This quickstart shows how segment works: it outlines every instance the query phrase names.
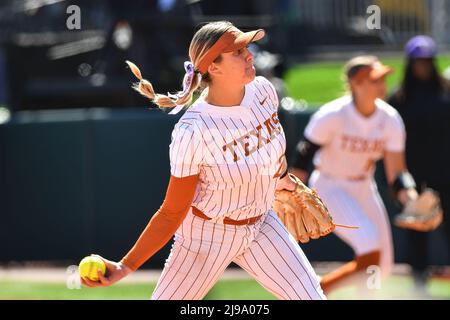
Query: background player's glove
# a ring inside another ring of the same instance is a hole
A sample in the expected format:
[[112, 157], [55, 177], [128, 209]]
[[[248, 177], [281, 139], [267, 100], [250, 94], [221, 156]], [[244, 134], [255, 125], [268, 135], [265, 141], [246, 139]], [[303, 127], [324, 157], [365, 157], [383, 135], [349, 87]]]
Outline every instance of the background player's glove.
[[440, 199], [437, 192], [428, 188], [421, 193], [416, 200], [413, 200], [407, 203], [402, 212], [395, 217], [395, 224], [399, 227], [419, 231], [426, 232], [434, 230], [442, 223], [443, 217], [443, 212], [440, 203]]
[[333, 222], [332, 218], [327, 208], [315, 191], [304, 185], [302, 181], [293, 175], [289, 174], [292, 179], [296, 181], [296, 187], [294, 191], [284, 190], [276, 191], [273, 208], [290, 233], [299, 241], [306, 244], [310, 239], [315, 239], [328, 234], [334, 230], [336, 226]]

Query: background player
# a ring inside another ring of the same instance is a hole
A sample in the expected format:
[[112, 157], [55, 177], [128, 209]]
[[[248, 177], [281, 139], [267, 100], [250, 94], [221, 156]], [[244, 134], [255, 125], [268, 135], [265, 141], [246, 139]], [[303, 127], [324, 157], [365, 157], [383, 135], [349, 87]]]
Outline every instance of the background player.
[[384, 159], [387, 180], [399, 201], [404, 204], [410, 199], [417, 198], [417, 193], [411, 176], [407, 171], [404, 154], [405, 134], [403, 122], [397, 111], [382, 100], [386, 93], [385, 77], [393, 70], [384, 65], [374, 56], [360, 56], [352, 59], [345, 65], [345, 74], [350, 94], [323, 105], [313, 116], [304, 131], [304, 138], [298, 143], [292, 166], [292, 172], [305, 181], [307, 180], [307, 168], [314, 156], [315, 169], [309, 180], [310, 186], [315, 188], [328, 207], [335, 220], [345, 224], [359, 226], [359, 230], [336, 228], [335, 233], [352, 248], [355, 254], [355, 260], [324, 276], [320, 282], [325, 292], [347, 283], [371, 265], [379, 265], [384, 276], [389, 274], [393, 261], [393, 247], [389, 220], [374, 179], [375, 162], [380, 159]]
[[154, 299], [202, 299], [229, 264], [233, 261], [242, 267], [269, 291], [281, 299], [325, 299], [314, 271], [298, 245], [271, 209], [276, 189], [295, 189], [295, 183], [289, 179], [284, 155], [285, 149], [285, 136], [277, 116], [278, 99], [271, 83], [261, 76], [256, 78], [252, 55], [247, 48], [248, 43], [261, 39], [264, 35], [264, 30], [243, 33], [228, 22], [214, 22], [204, 26], [194, 35], [189, 50], [190, 62], [185, 63], [186, 72], [183, 91], [175, 95], [165, 96], [154, 93], [152, 85], [142, 77], [136, 66], [130, 65], [134, 73], [141, 80], [137, 89], [161, 107], [183, 106], [189, 103], [196, 88], [202, 83], [207, 87], [199, 98], [184, 114], [174, 128], [170, 148], [171, 176], [166, 196], [161, 208], [153, 217], [130, 252], [118, 263], [106, 260], [109, 275], [96, 283], [83, 278], [83, 283], [88, 286], [105, 286], [113, 284], [140, 266], [175, 235], [175, 242], [152, 297]]

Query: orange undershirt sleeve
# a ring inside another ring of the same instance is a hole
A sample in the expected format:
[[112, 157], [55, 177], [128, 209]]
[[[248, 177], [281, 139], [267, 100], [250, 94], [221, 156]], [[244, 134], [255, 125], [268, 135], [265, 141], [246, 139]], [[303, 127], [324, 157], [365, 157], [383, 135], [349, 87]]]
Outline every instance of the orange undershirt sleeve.
[[153, 216], [135, 244], [132, 248], [121, 261], [121, 262], [134, 271], [136, 270], [167, 243], [172, 237], [184, 219], [192, 203], [198, 181], [199, 181], [199, 174], [187, 177], [179, 178], [171, 176], [165, 198], [160, 208]]

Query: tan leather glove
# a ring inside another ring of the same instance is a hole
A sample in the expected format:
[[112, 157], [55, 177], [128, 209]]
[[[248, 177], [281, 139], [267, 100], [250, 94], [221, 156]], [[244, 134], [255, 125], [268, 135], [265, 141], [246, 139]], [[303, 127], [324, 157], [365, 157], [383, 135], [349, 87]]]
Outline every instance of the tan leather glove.
[[302, 181], [290, 173], [290, 178], [296, 181], [296, 187], [294, 191], [284, 190], [275, 191], [275, 200], [273, 204], [273, 208], [290, 233], [299, 241], [306, 244], [311, 239], [316, 239], [332, 232], [336, 226], [327, 208], [315, 190], [308, 188]]

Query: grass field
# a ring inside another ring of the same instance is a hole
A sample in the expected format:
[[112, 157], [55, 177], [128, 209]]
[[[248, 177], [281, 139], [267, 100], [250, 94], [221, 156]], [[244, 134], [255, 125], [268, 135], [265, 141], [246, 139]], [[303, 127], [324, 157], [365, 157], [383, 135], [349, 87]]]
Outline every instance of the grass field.
[[[156, 284], [155, 282], [143, 283], [119, 283], [107, 288], [98, 288], [92, 289], [83, 287], [80, 289], [68, 289], [64, 283], [53, 283], [16, 281], [0, 280], [0, 300], [9, 299], [29, 299], [48, 300], [99, 299], [103, 300], [114, 299], [131, 299], [135, 300], [144, 299], [149, 299]], [[389, 280], [382, 284], [381, 290], [374, 290], [369, 299], [450, 299], [450, 281], [434, 279], [429, 285], [428, 289], [429, 297], [419, 296], [413, 291], [412, 280], [406, 276], [393, 276]], [[252, 279], [246, 280], [221, 280], [214, 286], [208, 294], [205, 299], [210, 300], [270, 300], [275, 298]], [[329, 295], [329, 299], [360, 299], [360, 297], [354, 288], [348, 287], [336, 291]]]
[[[344, 85], [342, 79], [342, 72], [345, 61], [337, 61], [335, 62], [320, 62], [300, 64], [290, 69], [284, 76], [288, 93], [295, 99], [303, 99], [312, 105], [319, 105], [336, 98], [342, 95], [345, 91]], [[387, 78], [388, 87], [390, 91], [400, 83], [403, 72], [403, 57], [396, 58], [382, 59], [384, 63], [394, 68], [395, 72]], [[440, 56], [438, 62], [439, 69], [442, 71], [450, 66], [450, 55]]]

